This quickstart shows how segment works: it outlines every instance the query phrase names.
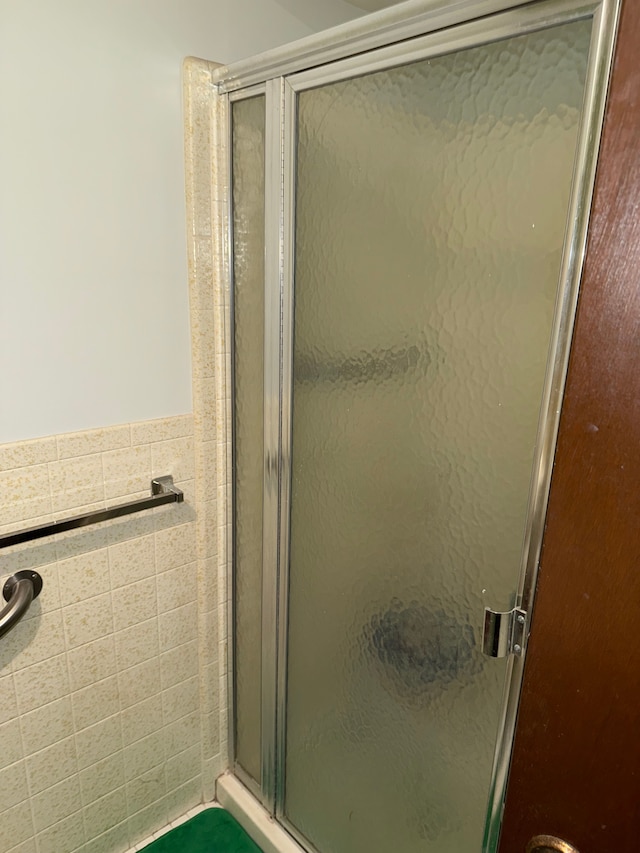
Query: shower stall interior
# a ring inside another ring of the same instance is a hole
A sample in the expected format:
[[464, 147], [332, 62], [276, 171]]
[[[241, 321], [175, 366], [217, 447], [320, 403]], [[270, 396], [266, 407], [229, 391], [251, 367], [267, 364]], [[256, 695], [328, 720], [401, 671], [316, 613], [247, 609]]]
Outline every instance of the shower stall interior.
[[228, 137], [228, 158], [217, 165], [230, 188], [226, 229], [233, 337], [233, 543], [231, 564], [230, 721], [231, 772], [294, 843], [320, 853], [492, 851], [496, 849], [529, 626], [618, 8], [613, 0], [469, 0], [458, 3], [412, 3], [216, 72], [219, 130]]

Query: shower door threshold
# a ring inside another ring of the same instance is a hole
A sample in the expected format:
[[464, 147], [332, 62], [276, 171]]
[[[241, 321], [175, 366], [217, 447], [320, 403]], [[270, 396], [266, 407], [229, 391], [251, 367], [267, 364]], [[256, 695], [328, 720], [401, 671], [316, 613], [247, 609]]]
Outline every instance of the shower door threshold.
[[218, 778], [216, 784], [216, 799], [240, 824], [262, 850], [265, 853], [308, 853], [291, 836], [269, 813], [249, 791], [231, 772], [227, 771]]

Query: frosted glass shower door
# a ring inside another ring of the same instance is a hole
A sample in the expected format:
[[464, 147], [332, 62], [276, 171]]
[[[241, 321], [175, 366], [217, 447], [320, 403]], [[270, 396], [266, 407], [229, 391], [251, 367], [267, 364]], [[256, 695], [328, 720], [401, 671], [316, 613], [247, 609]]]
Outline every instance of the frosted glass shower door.
[[234, 593], [234, 657], [236, 677], [234, 683], [234, 739], [236, 772], [243, 772], [258, 785], [261, 777], [261, 623], [262, 549], [264, 409], [263, 404], [264, 310], [264, 267], [265, 97], [257, 96], [233, 104], [231, 112], [232, 145], [233, 231], [234, 379], [234, 556], [235, 560]]
[[293, 389], [285, 779], [283, 821], [322, 853], [473, 853], [480, 852], [507, 664], [481, 655], [483, 608], [510, 609], [521, 567], [534, 453], [557, 294], [592, 22], [576, 22], [297, 92]]

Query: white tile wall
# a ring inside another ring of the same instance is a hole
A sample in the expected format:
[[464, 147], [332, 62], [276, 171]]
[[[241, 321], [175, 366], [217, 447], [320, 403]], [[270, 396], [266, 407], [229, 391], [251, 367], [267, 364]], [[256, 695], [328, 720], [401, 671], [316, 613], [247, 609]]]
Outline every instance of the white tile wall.
[[213, 659], [201, 660], [204, 648], [218, 646], [198, 637], [199, 615], [217, 607], [217, 580], [206, 577], [215, 566], [200, 567], [197, 535], [199, 508], [195, 502], [195, 458], [193, 417], [182, 416], [0, 446], [0, 488], [5, 499], [0, 533], [147, 494], [152, 476], [172, 474], [187, 496], [184, 504], [165, 507], [2, 551], [0, 563], [0, 584], [17, 569], [36, 567], [44, 579], [44, 589], [24, 620], [0, 642], [0, 850], [7, 853], [118, 853], [129, 850], [203, 800], [203, 768], [221, 760], [207, 737], [207, 752], [203, 754], [203, 722], [210, 727], [211, 708], [217, 707], [218, 696], [210, 697], [201, 682]]

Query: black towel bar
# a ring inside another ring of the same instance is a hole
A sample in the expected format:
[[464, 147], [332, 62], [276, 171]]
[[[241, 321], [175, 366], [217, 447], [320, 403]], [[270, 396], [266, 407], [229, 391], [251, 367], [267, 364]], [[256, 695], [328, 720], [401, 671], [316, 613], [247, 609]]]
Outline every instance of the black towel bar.
[[154, 478], [151, 482], [151, 496], [126, 503], [49, 523], [15, 532], [0, 535], [0, 549], [105, 521], [115, 518], [153, 508], [170, 503], [179, 503], [184, 501], [184, 493], [172, 483], [174, 478], [170, 475]]

